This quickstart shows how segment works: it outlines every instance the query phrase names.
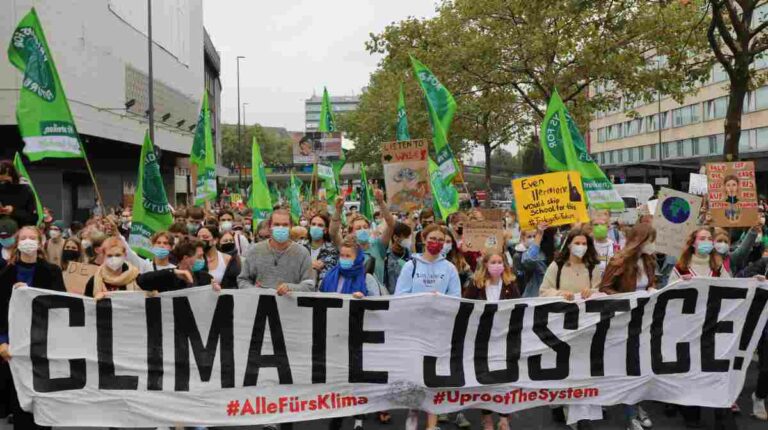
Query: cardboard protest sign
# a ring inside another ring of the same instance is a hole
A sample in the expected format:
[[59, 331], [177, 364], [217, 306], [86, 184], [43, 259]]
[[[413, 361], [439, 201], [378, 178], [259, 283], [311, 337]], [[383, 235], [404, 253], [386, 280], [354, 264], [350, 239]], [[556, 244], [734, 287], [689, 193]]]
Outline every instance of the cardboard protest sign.
[[503, 224], [499, 221], [484, 221], [474, 220], [466, 223], [464, 227], [463, 244], [465, 252], [471, 252], [492, 251], [500, 252], [503, 248], [504, 241], [503, 232]]
[[654, 212], [653, 225], [656, 231], [656, 246], [657, 252], [667, 254], [675, 257], [679, 256], [689, 234], [697, 228], [700, 208], [702, 203], [701, 197], [667, 188], [661, 188]]
[[400, 142], [387, 142], [382, 145], [382, 160], [385, 182], [390, 210], [400, 212], [409, 212], [424, 207], [432, 207], [428, 167], [428, 140], [411, 140]]
[[517, 211], [521, 228], [526, 229], [533, 229], [540, 223], [546, 223], [550, 226], [556, 226], [589, 221], [580, 174], [578, 172], [567, 171], [540, 175], [513, 180], [512, 184], [517, 204]]
[[63, 277], [67, 292], [75, 294], [84, 294], [85, 288], [88, 281], [96, 272], [100, 266], [90, 264], [75, 262], [70, 262], [67, 267], [67, 269], [63, 271]]
[[708, 163], [706, 166], [708, 186], [709, 213], [715, 226], [726, 227], [750, 227], [756, 225], [759, 221], [755, 176], [754, 162], [748, 161], [732, 162]]
[[504, 219], [505, 211], [502, 209], [487, 209], [481, 208], [476, 210], [477, 213], [478, 211], [483, 221], [495, 221], [502, 222]]
[[688, 193], [695, 195], [706, 195], [708, 190], [707, 185], [707, 177], [705, 174], [691, 173], [689, 177], [689, 188]]

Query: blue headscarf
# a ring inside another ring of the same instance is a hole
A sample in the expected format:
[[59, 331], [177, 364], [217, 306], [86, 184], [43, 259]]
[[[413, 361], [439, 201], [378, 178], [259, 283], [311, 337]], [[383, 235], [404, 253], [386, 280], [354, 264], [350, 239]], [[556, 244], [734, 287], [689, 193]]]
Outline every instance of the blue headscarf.
[[343, 276], [343, 284], [341, 294], [352, 294], [356, 292], [362, 292], [367, 297], [368, 293], [365, 280], [366, 276], [365, 269], [365, 254], [362, 249], [358, 248], [356, 257], [353, 266], [349, 269], [342, 269], [340, 265], [333, 267], [325, 276], [322, 283], [320, 291], [328, 293], [333, 293], [337, 292], [339, 280], [339, 276]]

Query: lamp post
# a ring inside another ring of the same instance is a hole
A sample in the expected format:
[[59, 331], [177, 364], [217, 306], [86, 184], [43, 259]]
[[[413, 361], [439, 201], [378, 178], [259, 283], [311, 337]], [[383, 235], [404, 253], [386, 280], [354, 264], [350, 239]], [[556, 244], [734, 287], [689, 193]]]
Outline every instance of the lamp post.
[[149, 135], [153, 145], [156, 145], [154, 134], [154, 111], [153, 88], [153, 50], [152, 27], [152, 0], [147, 0], [148, 14], [148, 30], [147, 34], [148, 38], [148, 109], [149, 131]]
[[236, 56], [237, 70], [237, 110], [238, 108], [237, 116], [238, 122], [237, 126], [238, 142], [239, 145], [242, 145], [241, 126], [241, 115], [240, 108], [241, 110], [240, 97], [240, 79], [239, 68], [240, 60], [246, 58], [243, 56]]

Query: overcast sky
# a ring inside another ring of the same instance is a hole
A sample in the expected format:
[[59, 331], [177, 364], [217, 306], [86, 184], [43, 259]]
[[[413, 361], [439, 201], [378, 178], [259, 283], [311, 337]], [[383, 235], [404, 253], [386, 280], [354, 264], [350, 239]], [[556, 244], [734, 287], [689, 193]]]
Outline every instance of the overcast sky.
[[290, 130], [304, 130], [304, 100], [314, 93], [321, 94], [324, 84], [331, 95], [360, 94], [381, 57], [367, 54], [364, 45], [371, 32], [378, 33], [391, 23], [411, 16], [420, 17], [434, 16], [435, 0], [292, 0], [272, 1], [250, 0], [204, 0], [204, 23], [222, 58], [222, 121], [229, 123], [237, 123], [237, 91], [236, 56], [241, 55], [247, 57], [240, 60], [240, 91], [241, 103], [250, 103], [246, 107], [246, 121], [250, 124], [257, 122], [263, 125], [284, 127]]

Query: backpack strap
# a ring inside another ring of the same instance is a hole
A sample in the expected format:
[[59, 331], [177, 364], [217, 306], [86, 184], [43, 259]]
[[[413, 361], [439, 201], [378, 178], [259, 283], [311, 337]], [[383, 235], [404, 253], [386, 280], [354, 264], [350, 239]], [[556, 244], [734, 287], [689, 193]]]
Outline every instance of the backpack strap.
[[414, 277], [415, 279], [416, 268], [417, 264], [417, 260], [416, 259], [412, 259], [413, 264], [412, 273], [412, 281]]
[[556, 289], [559, 290], [560, 290], [560, 283], [562, 268], [564, 264], [565, 263], [556, 263], [557, 267], [556, 282]]

